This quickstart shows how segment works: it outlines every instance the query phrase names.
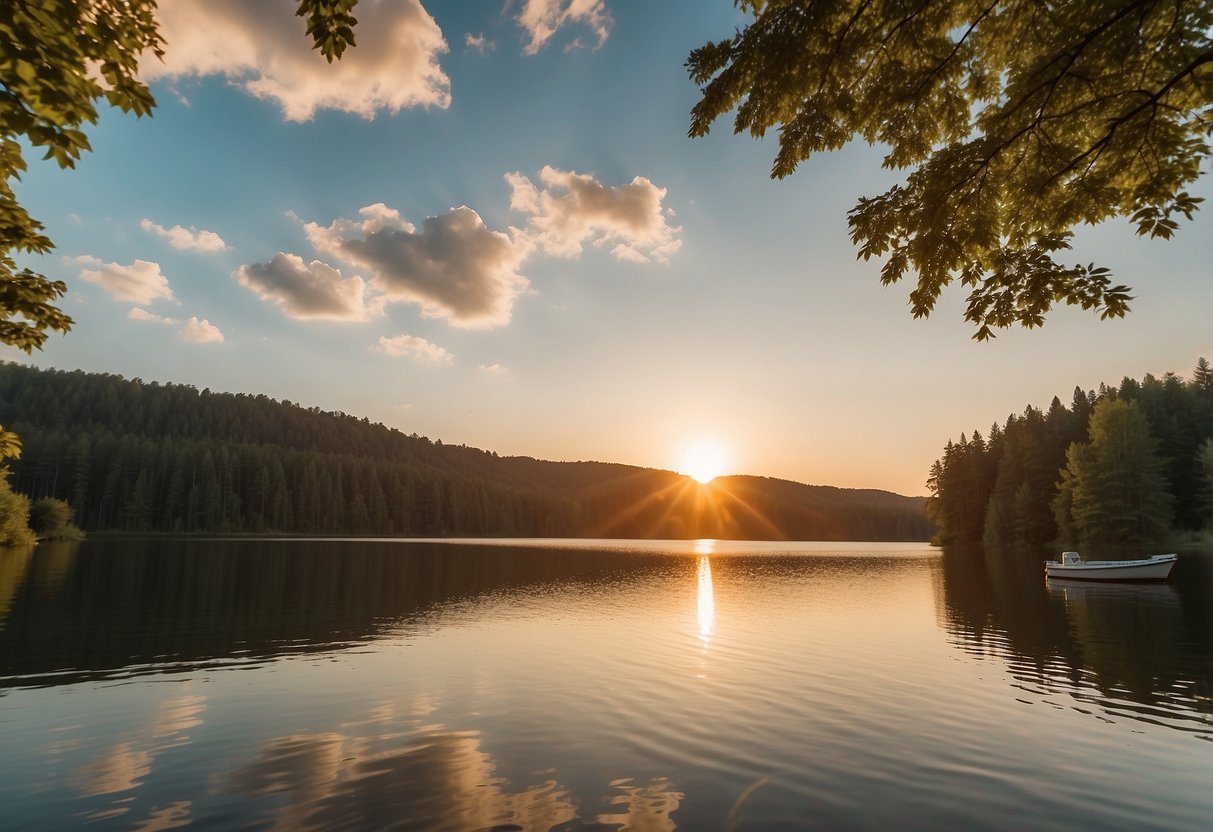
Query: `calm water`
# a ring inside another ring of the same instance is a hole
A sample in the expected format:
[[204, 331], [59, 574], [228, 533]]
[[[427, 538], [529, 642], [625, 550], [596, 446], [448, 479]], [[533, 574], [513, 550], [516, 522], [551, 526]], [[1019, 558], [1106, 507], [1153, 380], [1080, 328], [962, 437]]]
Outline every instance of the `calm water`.
[[175, 828], [484, 830], [1095, 829], [1208, 830], [1213, 827], [1213, 555], [1183, 554], [1171, 586], [1045, 586], [1038, 562], [933, 550], [921, 544], [463, 543], [160, 540], [103, 542], [0, 554], [0, 828], [153, 829]]

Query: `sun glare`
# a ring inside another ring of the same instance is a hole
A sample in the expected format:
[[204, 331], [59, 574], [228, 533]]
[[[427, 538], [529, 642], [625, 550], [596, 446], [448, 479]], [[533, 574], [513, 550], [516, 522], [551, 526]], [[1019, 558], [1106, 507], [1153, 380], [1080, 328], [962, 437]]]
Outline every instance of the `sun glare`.
[[703, 484], [709, 483], [718, 476], [724, 473], [729, 461], [727, 451], [719, 442], [712, 440], [701, 440], [686, 446], [683, 451], [679, 471]]

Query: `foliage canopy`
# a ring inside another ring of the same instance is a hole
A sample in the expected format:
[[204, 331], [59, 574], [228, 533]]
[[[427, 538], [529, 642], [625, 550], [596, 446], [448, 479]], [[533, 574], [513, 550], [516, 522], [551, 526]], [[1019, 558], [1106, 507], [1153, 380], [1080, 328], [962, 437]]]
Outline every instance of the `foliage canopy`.
[[0, 472], [0, 547], [27, 545], [36, 542], [35, 538], [28, 525], [30, 510], [30, 502], [27, 497], [13, 491], [8, 481], [7, 472]]
[[777, 127], [780, 141], [771, 176], [785, 178], [813, 154], [840, 148], [856, 137], [886, 146], [885, 168], [912, 169], [905, 181], [878, 196], [861, 198], [848, 218], [861, 258], [884, 258], [881, 279], [886, 285], [916, 275], [910, 302], [914, 317], [930, 315], [944, 286], [956, 280], [970, 289], [964, 317], [978, 327], [974, 337], [984, 341], [998, 328], [1041, 325], [1055, 303], [1075, 304], [1107, 318], [1124, 316], [1132, 297], [1102, 266], [1060, 264], [1056, 256], [1069, 248], [1073, 226], [1128, 216], [1141, 234], [1169, 238], [1202, 200], [1187, 193], [1209, 155], [1213, 88], [1213, 3], [1202, 0], [811, 0], [735, 0], [754, 20], [732, 37], [693, 50], [686, 67], [703, 95], [692, 111], [690, 136], [704, 136], [716, 120], [735, 109], [734, 130], [759, 137]]
[[31, 504], [29, 512], [29, 524], [31, 530], [39, 540], [80, 540], [83, 535], [73, 522], [73, 509], [66, 501], [47, 497], [35, 501]]

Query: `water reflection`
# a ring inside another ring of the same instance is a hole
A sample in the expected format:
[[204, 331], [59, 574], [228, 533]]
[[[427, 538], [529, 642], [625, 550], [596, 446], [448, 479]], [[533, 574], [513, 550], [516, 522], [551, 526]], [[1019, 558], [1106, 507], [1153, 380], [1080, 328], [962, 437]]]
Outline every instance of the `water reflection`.
[[699, 552], [697, 570], [697, 615], [699, 627], [699, 634], [706, 647], [710, 641], [715, 619], [715, 605], [713, 592], [712, 573], [710, 558], [711, 545], [715, 541], [699, 541], [707, 545], [706, 550], [701, 552], [699, 546], [695, 551]]
[[113, 745], [98, 759], [78, 771], [77, 778], [80, 792], [88, 797], [131, 791], [138, 787], [151, 771], [151, 750], [138, 747], [132, 740]]
[[1011, 677], [1015, 696], [1027, 702], [1057, 704], [1059, 694], [1069, 695], [1068, 707], [1108, 719], [1127, 718], [1169, 726], [1213, 741], [1213, 630], [1210, 625], [1210, 560], [1198, 554], [1182, 557], [1175, 584], [1099, 584], [1041, 579], [1041, 558], [1034, 553], [954, 549], [945, 552], [940, 579], [945, 628], [956, 645], [970, 655], [1003, 661]]
[[1036, 561], [916, 548], [703, 542], [673, 544], [657, 554], [603, 548], [409, 545], [372, 542], [87, 543], [74, 553], [12, 561], [0, 573], [7, 614], [0, 629], [0, 827], [162, 829], [192, 824], [212, 828], [530, 830], [929, 829], [996, 829], [1006, 817], [1032, 829], [1094, 828], [1138, 832], [1146, 816], [1160, 829], [1207, 830], [1209, 743], [1209, 678], [1213, 678], [1212, 575], [1208, 561], [1180, 559], [1175, 587], [1046, 587]]
[[191, 813], [192, 801], [188, 800], [179, 800], [162, 807], [153, 809], [148, 817], [133, 827], [134, 832], [160, 832], [166, 830], [190, 826], [193, 822]]
[[4, 626], [14, 599], [25, 580], [27, 572], [33, 560], [36, 547], [31, 546], [0, 548], [0, 629]]
[[653, 558], [637, 552], [534, 550], [488, 545], [472, 547], [346, 541], [204, 540], [147, 540], [139, 541], [101, 541], [5, 551], [0, 559], [0, 696], [8, 687], [56, 685], [150, 673], [179, 673], [233, 662], [254, 665], [274, 657], [314, 653], [350, 646], [406, 629], [424, 629], [433, 609], [491, 592], [571, 581], [590, 583], [622, 573], [643, 574], [662, 567]]
[[603, 811], [585, 813], [569, 788], [550, 776], [518, 786], [499, 774], [494, 759], [484, 748], [484, 737], [475, 730], [453, 730], [438, 724], [414, 727], [402, 734], [387, 732], [301, 734], [274, 738], [264, 745], [253, 761], [231, 773], [230, 788], [255, 803], [250, 815], [262, 814], [274, 829], [332, 829], [473, 830], [571, 830], [608, 828], [641, 832], [671, 832], [676, 828], [671, 816], [683, 797], [662, 778], [641, 786], [628, 779], [618, 779], [598, 787], [608, 796]]
[[[91, 751], [85, 744], [89, 737], [80, 735], [80, 726], [71, 726], [72, 740], [52, 740], [45, 752], [49, 759], [71, 759], [83, 751], [85, 762], [66, 775], [68, 787], [82, 798], [85, 808], [80, 815], [92, 821], [127, 817], [137, 808], [136, 801], [164, 754], [190, 744], [190, 732], [204, 724], [201, 715], [207, 708], [206, 697], [189, 692], [188, 685], [185, 693], [161, 700], [149, 721], [129, 727], [121, 740], [104, 745], [98, 752]], [[172, 828], [190, 823], [190, 800], [180, 800], [165, 806], [152, 806], [149, 815], [132, 828], [149, 830]], [[52, 781], [42, 787], [48, 789], [63, 785]]]

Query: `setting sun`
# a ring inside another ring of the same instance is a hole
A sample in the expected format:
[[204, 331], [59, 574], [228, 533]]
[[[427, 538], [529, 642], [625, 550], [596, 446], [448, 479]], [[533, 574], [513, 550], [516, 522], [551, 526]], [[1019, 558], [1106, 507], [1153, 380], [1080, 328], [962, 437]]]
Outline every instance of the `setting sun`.
[[710, 439], [697, 441], [688, 445], [684, 448], [680, 458], [679, 471], [701, 483], [706, 484], [722, 474], [729, 463], [728, 452], [719, 442]]

